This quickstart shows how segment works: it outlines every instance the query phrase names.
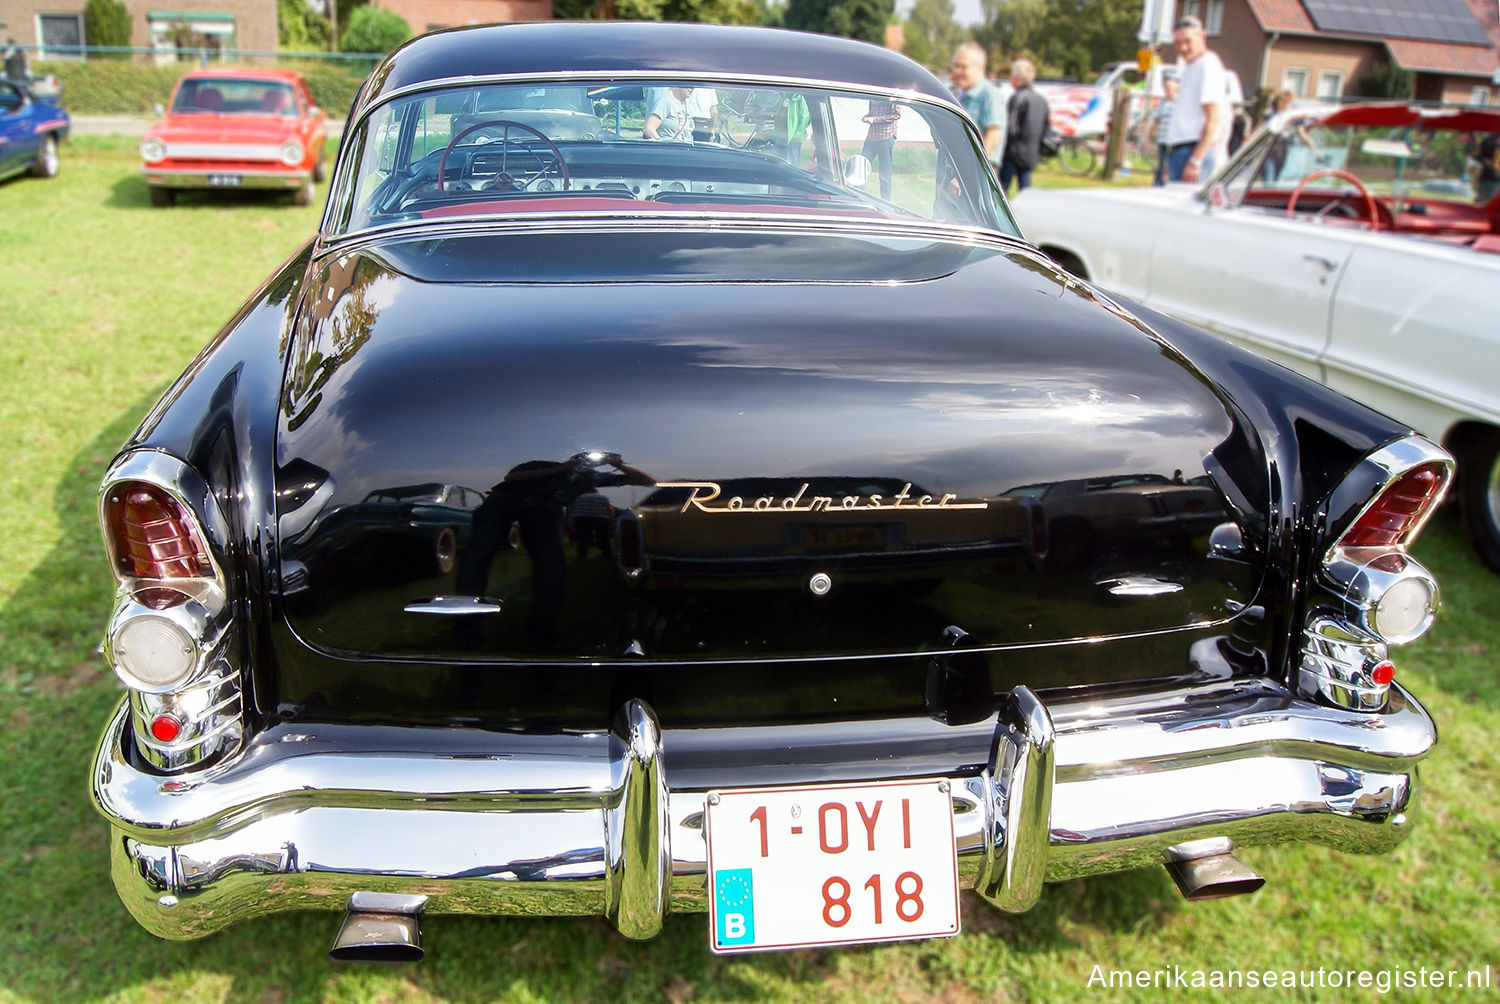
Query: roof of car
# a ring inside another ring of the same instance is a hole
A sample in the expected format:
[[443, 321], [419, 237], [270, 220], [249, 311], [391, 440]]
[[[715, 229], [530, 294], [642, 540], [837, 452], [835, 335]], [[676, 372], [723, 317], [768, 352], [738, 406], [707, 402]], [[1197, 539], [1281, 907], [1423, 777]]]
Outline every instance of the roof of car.
[[894, 51], [861, 41], [779, 29], [687, 23], [631, 22], [565, 22], [557, 21], [454, 28], [421, 36], [398, 48], [371, 76], [363, 93], [361, 110], [390, 93], [429, 81], [498, 75], [671, 74], [715, 79], [755, 77], [815, 80], [910, 91], [952, 103], [952, 94], [929, 71]]

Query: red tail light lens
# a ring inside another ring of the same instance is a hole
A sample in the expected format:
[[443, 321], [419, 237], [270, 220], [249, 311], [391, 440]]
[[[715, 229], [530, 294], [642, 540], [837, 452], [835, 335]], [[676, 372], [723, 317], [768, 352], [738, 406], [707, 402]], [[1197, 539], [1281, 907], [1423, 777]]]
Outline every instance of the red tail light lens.
[[120, 484], [111, 491], [108, 501], [108, 522], [119, 573], [138, 578], [161, 579], [207, 577], [213, 574], [206, 550], [192, 518], [172, 496], [156, 486], [139, 482]]
[[1344, 534], [1340, 541], [1340, 546], [1390, 548], [1406, 543], [1413, 530], [1419, 526], [1430, 508], [1442, 495], [1448, 475], [1447, 469], [1442, 464], [1432, 463], [1413, 468], [1389, 486]]

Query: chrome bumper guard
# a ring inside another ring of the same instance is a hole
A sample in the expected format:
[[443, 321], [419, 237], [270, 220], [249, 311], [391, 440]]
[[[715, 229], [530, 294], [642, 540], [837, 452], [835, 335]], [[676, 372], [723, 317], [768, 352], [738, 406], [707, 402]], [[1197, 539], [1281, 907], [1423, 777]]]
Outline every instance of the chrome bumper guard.
[[846, 722], [776, 728], [782, 762], [746, 766], [736, 754], [736, 729], [663, 731], [650, 706], [636, 699], [623, 707], [608, 735], [539, 736], [486, 752], [435, 752], [419, 730], [391, 730], [402, 739], [380, 754], [284, 729], [261, 735], [230, 761], [193, 776], [166, 777], [138, 771], [121, 754], [130, 720], [123, 706], [106, 729], [94, 767], [93, 797], [112, 826], [112, 876], [125, 906], [148, 931], [173, 940], [200, 937], [247, 918], [292, 909], [345, 907], [355, 893], [403, 894], [433, 914], [606, 915], [625, 936], [640, 940], [658, 934], [666, 914], [706, 910], [703, 815], [709, 787], [946, 776], [951, 780], [961, 882], [1004, 910], [1023, 911], [1037, 901], [1045, 882], [1163, 863], [1170, 848], [1191, 840], [1226, 838], [1242, 846], [1311, 839], [1350, 852], [1384, 852], [1403, 840], [1411, 820], [1417, 764], [1437, 739], [1426, 710], [1398, 686], [1381, 713], [1333, 709], [1301, 700], [1276, 683], [1256, 678], [1086, 701], [1065, 692], [1046, 705], [1024, 686], [1007, 694], [993, 717], [972, 727], [903, 720], [904, 735], [856, 768], [818, 753], [869, 741], [872, 722]]

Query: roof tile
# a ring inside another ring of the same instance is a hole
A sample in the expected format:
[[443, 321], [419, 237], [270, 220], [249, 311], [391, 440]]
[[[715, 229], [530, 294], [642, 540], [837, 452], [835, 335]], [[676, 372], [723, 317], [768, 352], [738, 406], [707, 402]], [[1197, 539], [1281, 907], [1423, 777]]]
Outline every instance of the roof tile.
[[1407, 70], [1490, 77], [1500, 66], [1500, 60], [1495, 49], [1479, 47], [1391, 38], [1385, 42], [1394, 63]]

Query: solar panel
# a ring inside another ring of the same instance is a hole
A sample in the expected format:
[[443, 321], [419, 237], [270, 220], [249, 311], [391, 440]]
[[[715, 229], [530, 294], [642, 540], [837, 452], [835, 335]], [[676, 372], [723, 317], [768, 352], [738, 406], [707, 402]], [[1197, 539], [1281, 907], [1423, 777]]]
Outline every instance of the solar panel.
[[1464, 0], [1303, 0], [1304, 7], [1319, 30], [1330, 33], [1358, 34], [1490, 47], [1490, 39]]

